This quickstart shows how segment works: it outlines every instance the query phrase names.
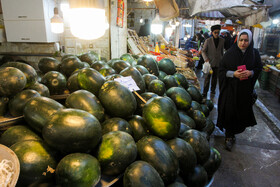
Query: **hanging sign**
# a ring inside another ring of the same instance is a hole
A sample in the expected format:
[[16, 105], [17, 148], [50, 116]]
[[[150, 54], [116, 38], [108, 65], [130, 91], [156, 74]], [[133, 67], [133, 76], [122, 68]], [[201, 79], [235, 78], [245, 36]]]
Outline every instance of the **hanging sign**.
[[126, 76], [128, 77], [123, 77], [114, 79], [114, 81], [117, 81], [118, 82], [129, 89], [131, 92], [140, 90], [140, 89], [137, 85], [135, 81], [133, 80], [131, 76]]
[[128, 77], [123, 77], [114, 79], [114, 81], [116, 81], [120, 83], [121, 84], [126, 87], [138, 97], [145, 103], [146, 103], [146, 100], [143, 99], [145, 98], [142, 98], [136, 91], [141, 89], [137, 86], [137, 85], [135, 81], [133, 80], [131, 76], [126, 76]]
[[117, 26], [122, 27], [123, 27], [124, 12], [124, 1], [122, 0], [118, 0], [118, 4], [117, 17]]

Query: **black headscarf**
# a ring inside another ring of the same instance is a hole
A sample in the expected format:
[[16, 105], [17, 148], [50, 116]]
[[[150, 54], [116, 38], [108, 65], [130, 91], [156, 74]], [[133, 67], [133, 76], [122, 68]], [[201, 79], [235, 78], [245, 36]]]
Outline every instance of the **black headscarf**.
[[[218, 103], [218, 114], [217, 127], [224, 128], [231, 133], [236, 134], [244, 131], [246, 127], [255, 125], [256, 123], [252, 107], [252, 93], [257, 79], [262, 69], [262, 65], [261, 61], [260, 56], [257, 50], [253, 49], [253, 40], [250, 44], [244, 53], [240, 49], [238, 46], [238, 40], [225, 54], [222, 59], [220, 63], [219, 70], [219, 81], [220, 93]], [[253, 76], [246, 80], [240, 80], [236, 78], [227, 77], [226, 75], [228, 71], [236, 71], [238, 66], [246, 64], [246, 69], [254, 72]]]

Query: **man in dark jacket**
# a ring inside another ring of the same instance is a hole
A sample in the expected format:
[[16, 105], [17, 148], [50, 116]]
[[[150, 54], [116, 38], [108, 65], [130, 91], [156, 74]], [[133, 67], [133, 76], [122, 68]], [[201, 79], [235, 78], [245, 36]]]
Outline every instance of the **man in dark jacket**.
[[145, 19], [145, 24], [141, 26], [139, 32], [139, 36], [146, 36], [150, 35], [151, 24], [150, 24], [148, 19]]
[[211, 27], [211, 30], [213, 37], [207, 39], [203, 45], [202, 54], [205, 63], [209, 63], [213, 71], [212, 75], [211, 73], [207, 74], [204, 81], [203, 96], [203, 97], [207, 97], [207, 94], [209, 89], [210, 81], [210, 80], [212, 76], [211, 85], [211, 94], [214, 95], [215, 93], [217, 83], [218, 73], [219, 62], [221, 61], [223, 55], [224, 43], [224, 39], [220, 37], [219, 36], [220, 31], [221, 29], [221, 25], [215, 25]]

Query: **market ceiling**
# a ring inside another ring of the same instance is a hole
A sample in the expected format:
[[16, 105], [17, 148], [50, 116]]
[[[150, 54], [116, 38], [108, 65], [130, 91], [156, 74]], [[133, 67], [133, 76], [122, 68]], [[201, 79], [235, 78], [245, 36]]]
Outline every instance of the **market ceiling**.
[[[267, 20], [268, 16], [268, 8], [271, 7], [264, 4], [264, 0], [160, 0], [161, 3], [170, 2], [177, 3], [179, 10], [179, 17], [187, 19], [191, 18], [212, 19], [224, 19], [228, 18], [233, 19], [241, 19], [245, 25], [251, 26], [253, 25]], [[135, 2], [144, 0], [127, 0], [130, 2], [134, 1]], [[159, 0], [154, 0], [155, 3]]]
[[202, 0], [196, 1], [198, 0], [176, 0], [179, 7], [180, 13], [180, 17], [185, 18], [193, 18], [195, 17], [203, 19], [224, 19], [228, 18], [233, 19], [241, 19], [245, 25], [251, 26], [261, 22], [267, 20], [268, 16], [268, 8], [272, 6], [265, 5], [263, 0], [262, 1], [258, 0]]

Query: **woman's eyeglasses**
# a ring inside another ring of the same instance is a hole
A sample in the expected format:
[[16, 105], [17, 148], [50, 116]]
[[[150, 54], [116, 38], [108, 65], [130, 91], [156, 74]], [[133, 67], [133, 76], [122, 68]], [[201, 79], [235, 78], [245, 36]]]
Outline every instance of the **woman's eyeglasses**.
[[221, 32], [217, 31], [212, 33], [216, 34], [219, 34]]

